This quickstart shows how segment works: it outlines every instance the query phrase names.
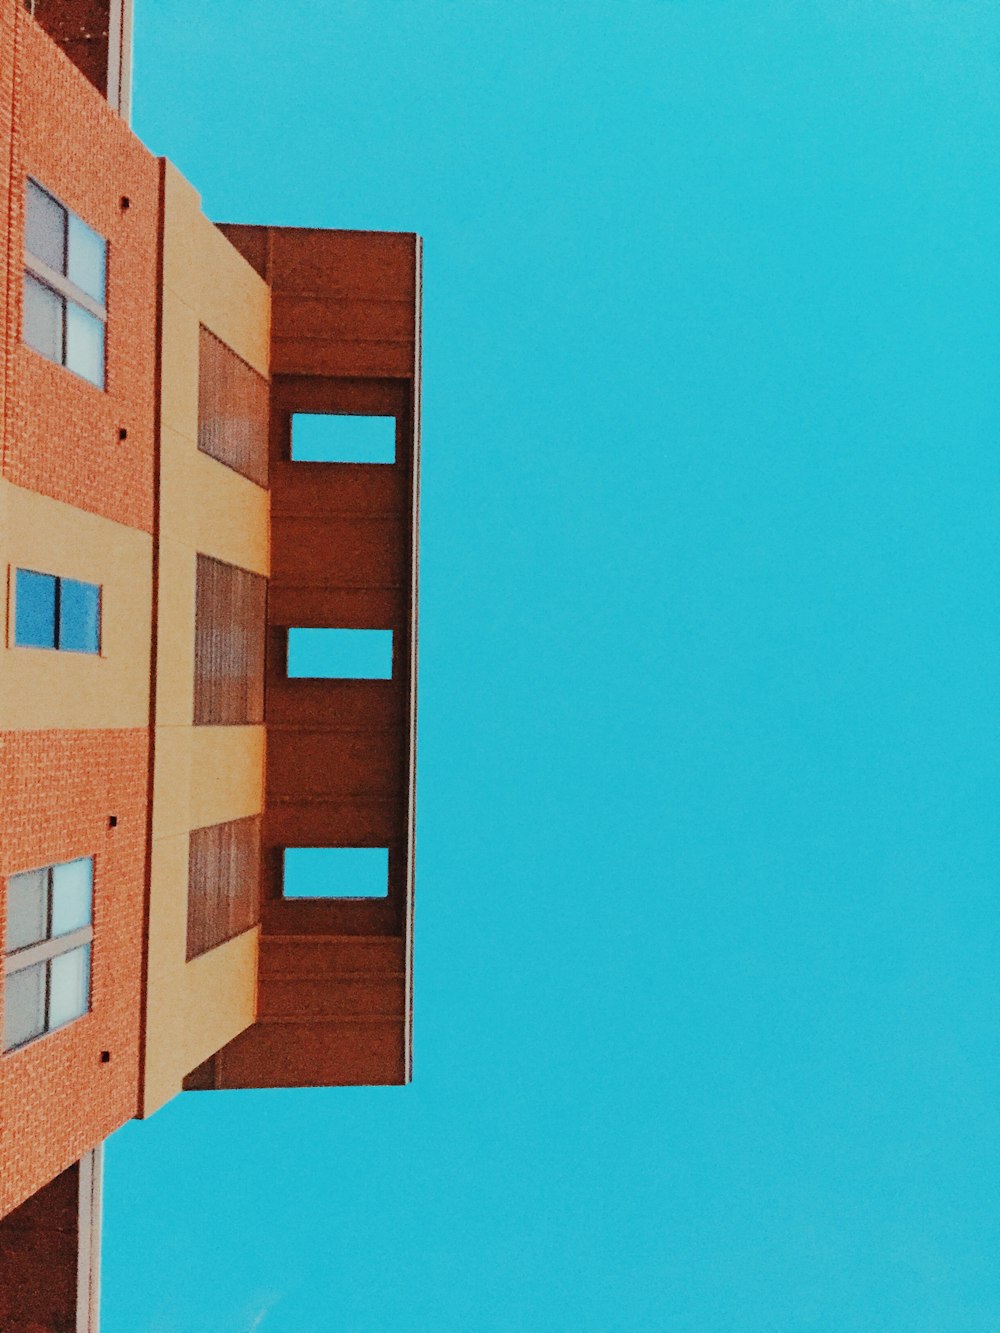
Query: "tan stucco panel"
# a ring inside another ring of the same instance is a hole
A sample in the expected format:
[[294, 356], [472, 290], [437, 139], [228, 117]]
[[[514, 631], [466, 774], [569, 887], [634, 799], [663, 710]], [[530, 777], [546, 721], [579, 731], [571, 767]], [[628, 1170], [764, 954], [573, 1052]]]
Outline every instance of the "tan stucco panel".
[[158, 667], [156, 683], [156, 721], [160, 727], [191, 727], [194, 715], [194, 643], [196, 600], [196, 552], [190, 547], [167, 536], [162, 536], [160, 546], [158, 604]]
[[265, 730], [263, 726], [231, 727], [157, 727], [155, 749], [153, 838], [173, 836], [190, 830], [259, 813], [263, 810]]
[[195, 443], [167, 426], [162, 433], [161, 474], [162, 509], [161, 529], [164, 539], [173, 539], [193, 550], [264, 575], [269, 571], [268, 533], [269, 529], [269, 503], [267, 491], [197, 449]]
[[165, 166], [165, 206], [160, 459], [160, 540], [155, 757], [146, 1049], [142, 1112], [146, 1116], [180, 1090], [184, 1076], [249, 1025], [255, 1017], [257, 928], [187, 963], [186, 959], [189, 830], [260, 813], [264, 794], [264, 727], [194, 727], [194, 650], [197, 554], [202, 553], [265, 575], [269, 572], [269, 509], [267, 492], [197, 449], [199, 325], [205, 325], [261, 374], [268, 374], [270, 295], [265, 283], [202, 213], [198, 195], [169, 163]]
[[[63, 728], [131, 728], [148, 726], [152, 567], [152, 545], [150, 535], [0, 480], [0, 567], [2, 571], [0, 654], [0, 730]], [[14, 569], [21, 567], [101, 585], [101, 652], [95, 655], [14, 646]]]
[[145, 1076], [141, 1112], [146, 1117], [181, 1090], [183, 1077], [254, 1021], [259, 929], [252, 930], [187, 963], [186, 958], [186, 901], [188, 866], [188, 836], [181, 835], [154, 841], [152, 863], [153, 908], [151, 912]]
[[270, 293], [266, 283], [201, 211], [200, 196], [168, 161], [165, 174], [164, 289], [196, 312], [198, 319], [263, 376], [269, 375]]

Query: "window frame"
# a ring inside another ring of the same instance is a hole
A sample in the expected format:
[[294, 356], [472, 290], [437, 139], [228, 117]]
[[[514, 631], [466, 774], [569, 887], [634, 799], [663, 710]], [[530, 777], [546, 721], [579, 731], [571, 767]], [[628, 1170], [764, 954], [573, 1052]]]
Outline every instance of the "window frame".
[[[65, 213], [68, 237], [71, 218], [75, 218], [104, 242], [104, 304], [100, 303], [63, 273], [53, 268], [45, 261], [29, 251], [26, 231], [23, 250], [24, 271], [57, 296], [63, 303], [61, 339], [61, 359], [57, 361], [25, 340], [23, 326], [21, 339], [24, 345], [54, 364], [60, 365], [78, 378], [102, 391], [106, 391], [107, 373], [107, 298], [109, 245], [107, 238], [102, 236], [34, 177], [25, 176], [25, 207], [27, 208], [28, 182], [45, 195]], [[66, 303], [77, 305], [101, 323], [104, 328], [101, 378], [99, 383], [76, 370], [68, 364], [68, 321]], [[68, 253], [64, 258], [64, 265], [68, 265]]]
[[[68, 575], [60, 575], [19, 565], [11, 565], [12, 612], [10, 622], [9, 646], [36, 651], [73, 653], [86, 657], [102, 657], [103, 625], [103, 584], [97, 584]], [[53, 579], [55, 584], [53, 614], [53, 645], [28, 644], [20, 642], [18, 636], [18, 576], [20, 572]], [[95, 649], [68, 647], [62, 646], [62, 586], [63, 582], [78, 584], [97, 590], [97, 645]]]
[[[0, 1034], [0, 1054], [5, 1055], [19, 1051], [36, 1041], [71, 1024], [92, 1011], [93, 989], [94, 891], [95, 857], [91, 855], [9, 873], [5, 877], [5, 886], [20, 875], [44, 872], [45, 876], [45, 938], [10, 950], [4, 938], [2, 957], [3, 962], [4, 1026]], [[8, 1046], [6, 1042], [6, 1002], [8, 978], [38, 965], [44, 965], [43, 1028], [25, 1039]], [[88, 861], [90, 866], [89, 924], [58, 935], [52, 935], [53, 915], [53, 872], [61, 866], [73, 864], [77, 861]], [[82, 948], [87, 948], [86, 1004], [81, 1013], [53, 1026], [50, 1021], [52, 996], [51, 964], [54, 960]]]

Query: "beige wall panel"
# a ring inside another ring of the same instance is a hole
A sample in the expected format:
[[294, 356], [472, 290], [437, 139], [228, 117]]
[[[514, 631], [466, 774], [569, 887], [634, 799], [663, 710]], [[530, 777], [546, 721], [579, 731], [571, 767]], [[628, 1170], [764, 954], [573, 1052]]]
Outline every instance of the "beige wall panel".
[[191, 726], [193, 722], [194, 674], [194, 640], [196, 597], [196, 552], [173, 538], [163, 537], [161, 541], [158, 596], [157, 699], [157, 724], [164, 727]]
[[263, 726], [199, 726], [191, 729], [192, 751], [190, 809], [190, 828], [198, 828], [259, 813], [263, 810], [265, 730]]
[[155, 737], [153, 835], [154, 839], [189, 833], [191, 826], [191, 801], [192, 727], [157, 727]]
[[183, 1001], [183, 971], [185, 958], [189, 837], [186, 833], [153, 840], [151, 862], [151, 891], [147, 991], [147, 1019], [145, 1077], [142, 1101], [144, 1115], [148, 1114], [180, 1089], [176, 1073], [178, 1042], [181, 1036]]
[[263, 809], [265, 728], [261, 726], [157, 727], [155, 748], [153, 837], [170, 837], [197, 828], [260, 813]]
[[200, 196], [168, 162], [166, 172], [164, 259], [164, 287], [197, 313], [197, 318], [262, 375], [268, 376], [270, 293], [266, 283], [201, 211]]
[[[199, 321], [193, 308], [166, 288], [163, 298], [161, 405], [161, 425], [175, 431], [196, 449], [198, 421]], [[169, 441], [161, 440], [161, 452], [165, 452], [169, 445]]]
[[146, 1058], [142, 1113], [147, 1115], [180, 1090], [184, 1076], [253, 1022], [259, 932], [255, 929], [188, 963], [186, 959], [189, 830], [261, 812], [264, 792], [264, 727], [194, 727], [193, 720], [196, 559], [198, 551], [264, 575], [269, 569], [268, 497], [265, 491], [197, 449], [199, 324], [204, 324], [263, 376], [268, 374], [270, 294], [266, 284], [201, 212], [199, 196], [168, 162], [166, 169], [162, 351], [157, 697]]
[[[0, 566], [2, 570], [4, 633], [0, 655], [0, 730], [63, 728], [146, 727], [149, 720], [149, 658], [151, 621], [152, 547], [150, 535], [5, 482], [0, 482]], [[13, 647], [13, 588], [12, 569], [18, 566], [99, 584], [102, 588], [101, 655]]]
[[184, 1039], [182, 1049], [183, 1075], [187, 1074], [251, 1024], [256, 1016], [256, 973], [259, 948], [259, 927], [255, 928], [192, 960], [185, 968]]
[[154, 840], [152, 856], [152, 899], [150, 921], [147, 1040], [142, 1115], [148, 1115], [180, 1091], [184, 1076], [254, 1021], [259, 929], [253, 929], [188, 963], [186, 959], [187, 899], [189, 841], [186, 834]]
[[269, 572], [269, 501], [267, 492], [231, 469], [199, 451], [171, 429], [164, 428], [161, 461], [161, 531], [190, 549], [265, 575]]

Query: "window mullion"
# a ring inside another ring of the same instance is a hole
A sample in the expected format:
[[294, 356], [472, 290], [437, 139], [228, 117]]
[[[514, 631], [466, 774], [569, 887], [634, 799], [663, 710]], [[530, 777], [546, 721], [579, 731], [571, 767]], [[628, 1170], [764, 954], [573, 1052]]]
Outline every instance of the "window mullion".
[[69, 279], [34, 256], [26, 253], [24, 261], [27, 271], [61, 297], [78, 305], [102, 322], [107, 323], [107, 314], [106, 307], [96, 301]]

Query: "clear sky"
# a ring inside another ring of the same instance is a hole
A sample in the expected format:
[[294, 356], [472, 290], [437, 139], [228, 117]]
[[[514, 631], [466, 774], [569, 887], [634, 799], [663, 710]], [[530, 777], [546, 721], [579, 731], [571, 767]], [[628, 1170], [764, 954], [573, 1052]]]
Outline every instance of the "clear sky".
[[107, 1155], [105, 1333], [896, 1333], [1000, 1331], [1000, 918], [997, 913], [1000, 521], [1000, 10], [993, 0], [282, 0], [137, 0], [136, 130], [199, 186], [209, 215], [223, 220], [417, 230], [425, 236], [425, 371], [415, 1079], [411, 1088], [187, 1095], [113, 1139]]

